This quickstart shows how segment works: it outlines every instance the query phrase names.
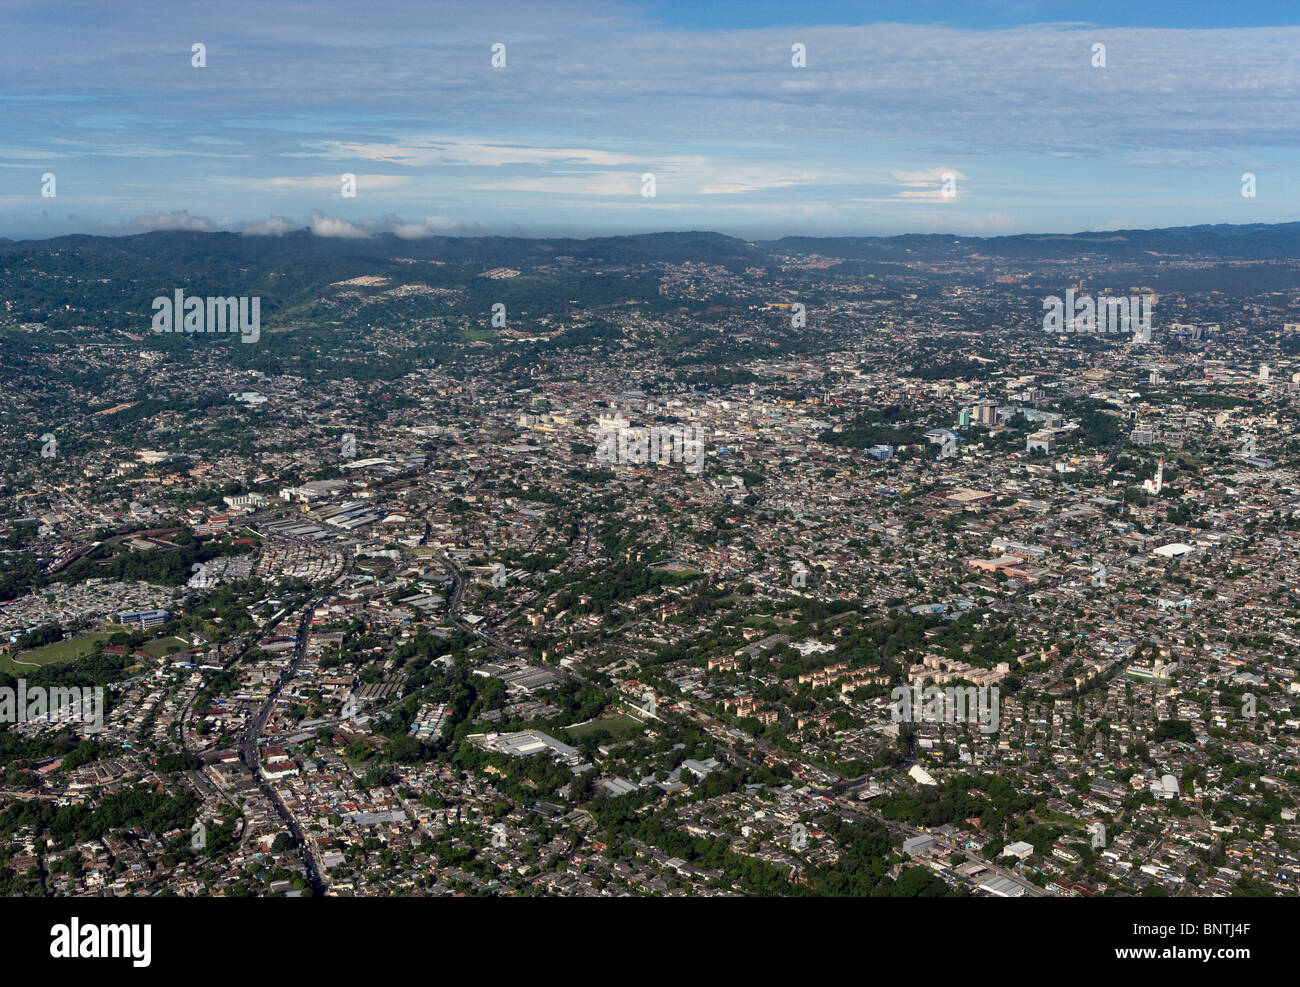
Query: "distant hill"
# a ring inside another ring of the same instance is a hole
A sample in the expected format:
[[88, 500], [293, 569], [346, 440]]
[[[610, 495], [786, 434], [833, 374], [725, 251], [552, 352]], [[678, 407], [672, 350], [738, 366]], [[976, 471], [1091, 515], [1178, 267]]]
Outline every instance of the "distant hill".
[[971, 256], [1057, 259], [1077, 255], [1140, 258], [1154, 253], [1220, 259], [1300, 259], [1300, 223], [1279, 224], [1205, 225], [1153, 230], [1126, 230], [982, 237], [935, 234], [910, 234], [887, 237], [789, 237], [765, 241], [750, 241], [707, 231], [670, 232], [591, 238], [456, 237], [438, 236], [407, 240], [388, 233], [364, 238], [316, 237], [305, 229], [278, 236], [248, 236], [236, 233], [168, 231], [117, 237], [76, 235], [37, 240], [0, 239], [0, 266], [47, 257], [56, 270], [71, 263], [144, 264], [185, 273], [210, 264], [262, 262], [324, 264], [329, 274], [356, 276], [358, 263], [372, 262], [381, 265], [398, 258], [496, 266], [530, 266], [568, 257], [584, 263], [626, 265], [692, 261], [726, 266], [763, 264], [780, 254], [814, 254], [832, 258], [885, 261], [962, 258]]
[[[922, 234], [887, 237], [793, 237], [753, 242], [704, 230], [590, 238], [446, 237], [404, 239], [388, 233], [364, 238], [318, 238], [305, 229], [278, 236], [248, 236], [235, 233], [159, 232], [120, 237], [76, 235], [42, 240], [0, 240], [0, 324], [39, 323], [58, 330], [83, 326], [130, 331], [146, 326], [152, 298], [179, 288], [201, 295], [259, 295], [269, 326], [308, 322], [362, 329], [371, 324], [428, 321], [467, 328], [499, 301], [524, 322], [633, 304], [650, 313], [694, 304], [689, 295], [666, 300], [660, 290], [666, 266], [692, 264], [739, 274], [757, 270], [773, 277], [746, 277], [747, 290], [713, 281], [707, 297], [694, 297], [701, 309], [722, 304], [739, 310], [767, 301], [773, 283], [798, 292], [827, 280], [910, 279], [909, 291], [941, 290], [944, 283], [980, 286], [1009, 271], [1027, 287], [1061, 290], [1070, 276], [1069, 261], [1079, 261], [1079, 273], [1108, 274], [1115, 285], [1143, 284], [1162, 291], [1222, 291], [1246, 295], [1300, 289], [1300, 223], [976, 237]], [[376, 286], [337, 284], [363, 277], [387, 279]]]
[[957, 259], [974, 254], [999, 257], [1057, 259], [1083, 255], [1138, 259], [1150, 257], [1152, 253], [1219, 259], [1300, 259], [1300, 223], [1279, 224], [1208, 225], [1152, 230], [1092, 231], [1067, 234], [1027, 234], [983, 238], [935, 234], [882, 237], [788, 237], [759, 244], [775, 252], [814, 253], [824, 256], [872, 260], [896, 259], [909, 253], [916, 259]]

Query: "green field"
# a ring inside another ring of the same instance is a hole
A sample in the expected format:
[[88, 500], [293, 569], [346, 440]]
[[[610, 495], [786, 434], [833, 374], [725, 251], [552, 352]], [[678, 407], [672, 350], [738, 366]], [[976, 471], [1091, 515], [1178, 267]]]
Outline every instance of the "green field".
[[105, 642], [117, 631], [111, 630], [104, 630], [19, 653], [14, 656], [0, 656], [0, 670], [16, 676], [32, 671], [32, 665], [46, 665], [70, 661], [90, 655], [95, 641]]
[[149, 641], [142, 645], [140, 649], [157, 659], [176, 651], [186, 650], [190, 647], [189, 643], [176, 637], [168, 637]]
[[566, 732], [573, 740], [581, 740], [582, 738], [598, 731], [604, 731], [611, 735], [614, 740], [621, 740], [639, 733], [645, 728], [642, 724], [630, 716], [620, 714], [615, 716], [600, 718], [567, 728]]

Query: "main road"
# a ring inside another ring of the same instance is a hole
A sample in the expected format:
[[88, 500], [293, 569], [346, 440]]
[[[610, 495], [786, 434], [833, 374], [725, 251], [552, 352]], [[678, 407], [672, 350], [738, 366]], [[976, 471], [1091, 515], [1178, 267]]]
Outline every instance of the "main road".
[[434, 556], [455, 576], [451, 595], [448, 599], [448, 619], [457, 627], [477, 637], [498, 650], [516, 658], [523, 656], [525, 652], [509, 645], [478, 627], [466, 623], [458, 615], [467, 580], [464, 570], [447, 555], [439, 550]]
[[260, 769], [259, 739], [284, 684], [293, 678], [299, 663], [305, 657], [312, 617], [315, 609], [326, 597], [305, 603], [297, 634], [293, 658], [257, 713], [246, 725], [240, 745], [240, 756], [285, 823], [296, 846], [300, 849], [308, 866], [308, 876], [314, 896], [321, 896], [329, 889], [314, 846], [300, 828], [296, 819], [270, 783], [261, 777]]

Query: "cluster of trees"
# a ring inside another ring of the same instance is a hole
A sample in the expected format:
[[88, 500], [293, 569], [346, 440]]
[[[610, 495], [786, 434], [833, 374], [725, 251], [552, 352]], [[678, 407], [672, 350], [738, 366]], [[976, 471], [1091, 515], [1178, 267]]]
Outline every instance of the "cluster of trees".
[[818, 435], [818, 441], [828, 444], [860, 449], [880, 444], [896, 446], [927, 443], [924, 433], [928, 427], [885, 424], [880, 421], [880, 413], [860, 414], [838, 431], [828, 428]]
[[193, 565], [220, 557], [242, 554], [252, 551], [250, 546], [218, 541], [191, 544], [179, 543], [177, 550], [126, 551], [112, 556], [109, 546], [104, 546], [70, 566], [59, 575], [59, 581], [74, 583], [93, 577], [109, 578], [128, 582], [142, 580], [158, 585], [181, 586], [191, 578]]
[[[97, 645], [91, 654], [74, 662], [52, 663], [28, 670], [22, 668], [22, 676], [29, 686], [77, 686], [100, 685], [120, 679], [122, 671], [135, 660], [127, 656], [104, 655]], [[16, 687], [16, 677], [0, 671], [0, 686]], [[111, 704], [112, 696], [106, 690], [104, 697], [106, 715]]]
[[158, 758], [155, 767], [158, 772], [164, 774], [190, 770], [196, 770], [202, 766], [202, 761], [196, 754], [186, 751], [167, 753]]
[[914, 826], [931, 827], [953, 823], [960, 825], [967, 819], [979, 817], [983, 830], [1000, 833], [1011, 821], [1024, 817], [1042, 803], [1042, 797], [1018, 791], [1008, 779], [995, 775], [960, 775], [950, 779], [941, 787], [921, 786], [915, 793], [901, 792], [882, 797], [877, 803], [884, 818], [902, 821]]
[[[105, 544], [56, 574], [47, 574], [35, 555], [29, 552], [12, 552], [6, 558], [0, 576], [0, 600], [8, 600], [42, 588], [53, 582], [75, 584], [90, 578], [105, 578], [127, 581], [143, 580], [157, 585], [180, 586], [190, 580], [193, 564], [225, 556], [244, 554], [253, 550], [250, 546], [215, 540], [199, 542], [188, 532], [181, 532], [175, 539], [178, 550], [116, 551], [113, 545]], [[210, 501], [220, 501], [221, 492], [214, 491]], [[101, 532], [97, 539], [102, 541], [108, 534]]]
[[[573, 609], [575, 613], [604, 612], [618, 603], [627, 601], [659, 587], [683, 585], [699, 577], [698, 573], [650, 569], [639, 563], [631, 563], [600, 570], [572, 583], [570, 587], [557, 594], [554, 602], [560, 610]], [[588, 595], [591, 599], [582, 605], [576, 602], [581, 595]]]
[[16, 643], [18, 651], [32, 649], [61, 641], [64, 635], [64, 629], [58, 621], [42, 625], [19, 637]]
[[107, 755], [109, 751], [97, 742], [89, 740], [79, 741], [71, 728], [54, 733], [43, 733], [27, 739], [21, 738], [13, 729], [0, 730], [0, 765], [4, 770], [4, 781], [9, 787], [28, 788], [32, 783], [31, 771], [38, 763], [61, 757], [60, 772], [68, 772]]
[[[832, 812], [819, 816], [814, 823], [839, 849], [839, 859], [832, 865], [809, 865], [792, 884], [788, 869], [751, 856], [732, 852], [728, 835], [693, 835], [680, 828], [674, 807], [648, 811], [657, 794], [648, 790], [613, 799], [596, 799], [587, 808], [605, 830], [606, 855], [614, 859], [635, 854], [629, 840], [638, 840], [705, 870], [722, 872], [719, 887], [737, 887], [750, 894], [777, 896], [928, 897], [966, 895], [965, 889], [951, 889], [926, 867], [903, 867], [896, 881], [887, 875], [896, 852], [886, 827], [874, 820], [844, 820]], [[741, 790], [746, 783], [774, 781], [769, 771], [751, 772], [739, 767], [713, 773], [693, 787], [692, 793], [706, 799]]]
[[50, 835], [58, 845], [65, 847], [75, 843], [101, 837], [116, 829], [132, 827], [157, 835], [176, 830], [189, 830], [198, 808], [198, 799], [187, 793], [178, 795], [158, 794], [143, 784], [102, 797], [97, 804], [82, 803], [60, 806], [41, 800], [15, 802], [0, 813], [0, 833], [9, 836], [24, 827], [30, 827], [37, 833]]

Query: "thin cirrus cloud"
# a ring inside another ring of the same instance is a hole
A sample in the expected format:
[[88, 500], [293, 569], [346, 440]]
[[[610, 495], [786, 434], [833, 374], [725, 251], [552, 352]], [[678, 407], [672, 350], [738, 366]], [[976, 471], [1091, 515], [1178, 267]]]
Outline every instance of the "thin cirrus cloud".
[[[741, 4], [700, 19], [674, 8], [613, 2], [595, 12], [578, 3], [542, 0], [502, 10], [464, 1], [438, 6], [395, 0], [357, 24], [342, 1], [274, 9], [234, 0], [217, 11], [170, 11], [168, 37], [158, 37], [148, 5], [123, 2], [89, 22], [75, 1], [66, 11], [23, 3], [0, 15], [0, 108], [6, 131], [0, 151], [0, 236], [72, 233], [69, 216], [132, 229], [223, 216], [247, 232], [309, 228], [323, 236], [430, 235], [437, 229], [588, 229], [627, 232], [662, 228], [669, 209], [691, 226], [745, 234], [904, 232], [945, 222], [954, 233], [1005, 226], [1014, 231], [1085, 230], [1099, 215], [1122, 216], [1128, 226], [1289, 220], [1300, 216], [1300, 74], [1292, 69], [1300, 26], [1175, 28], [1031, 22], [993, 28], [915, 23], [817, 24], [815, 12], [789, 11], [790, 27], [749, 27]], [[1247, 170], [1267, 177], [1253, 201], [1239, 196], [1239, 175]], [[39, 175], [58, 173], [58, 201], [41, 199]], [[506, 69], [492, 69], [489, 45], [499, 39], [509, 47]], [[208, 44], [207, 68], [190, 66], [190, 38]], [[342, 174], [357, 175], [357, 198], [340, 198]], [[806, 46], [806, 69], [790, 64], [795, 41]], [[644, 172], [656, 175], [656, 198], [641, 196]], [[946, 171], [957, 179], [956, 198], [942, 195]], [[436, 216], [441, 224], [390, 218], [397, 214]], [[1097, 43], [1106, 45], [1106, 67], [1091, 64]]]
[[587, 148], [552, 147], [501, 142], [486, 142], [450, 137], [408, 137], [389, 141], [355, 142], [326, 141], [309, 143], [303, 153], [309, 155], [314, 150], [322, 157], [345, 160], [362, 160], [395, 164], [410, 167], [450, 165], [493, 168], [507, 165], [600, 166], [626, 164], [635, 160], [627, 154]]
[[[252, 187], [277, 192], [299, 191], [340, 193], [342, 182], [342, 174], [328, 174], [305, 176], [281, 176], [263, 179], [249, 180], [245, 183]], [[353, 174], [357, 191], [399, 188], [413, 180], [410, 176], [383, 174]]]
[[895, 194], [895, 198], [902, 200], [942, 202], [950, 202], [956, 198], [959, 184], [968, 180], [968, 176], [956, 169], [939, 167], [918, 171], [896, 171], [892, 175], [903, 187]]

